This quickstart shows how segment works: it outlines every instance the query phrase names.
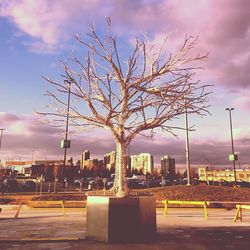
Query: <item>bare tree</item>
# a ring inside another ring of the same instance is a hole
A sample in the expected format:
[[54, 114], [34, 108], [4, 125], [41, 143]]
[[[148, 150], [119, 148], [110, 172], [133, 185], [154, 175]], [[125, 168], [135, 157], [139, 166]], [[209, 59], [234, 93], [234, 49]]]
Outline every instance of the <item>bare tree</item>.
[[[207, 85], [201, 85], [193, 79], [197, 69], [200, 69], [201, 61], [206, 59], [207, 55], [199, 55], [192, 56], [192, 52], [196, 45], [197, 39], [190, 37], [185, 38], [184, 43], [175, 54], [163, 53], [167, 41], [163, 41], [162, 47], [157, 50], [150, 42], [146, 36], [136, 40], [133, 48], [124, 60], [122, 48], [118, 46], [117, 39], [111, 32], [111, 21], [107, 18], [107, 30], [105, 36], [98, 34], [94, 25], [90, 27], [90, 32], [87, 40], [82, 40], [78, 34], [75, 39], [84, 47], [85, 57], [72, 56], [70, 62], [64, 62], [64, 83], [57, 82], [46, 77], [47, 82], [55, 87], [55, 91], [47, 91], [47, 95], [53, 100], [51, 107], [55, 109], [41, 114], [51, 117], [59, 117], [59, 122], [69, 115], [71, 122], [76, 126], [107, 129], [111, 132], [116, 144], [116, 164], [114, 185], [112, 190], [117, 197], [123, 197], [128, 195], [128, 190], [126, 182], [126, 149], [130, 142], [138, 135], [148, 130], [147, 136], [157, 128], [175, 135], [173, 131], [174, 127], [169, 122], [184, 114], [188, 107], [188, 113], [203, 115], [207, 113], [207, 95], [209, 94], [206, 90]], [[70, 87], [73, 104], [67, 114], [67, 104], [62, 95], [68, 92]]]

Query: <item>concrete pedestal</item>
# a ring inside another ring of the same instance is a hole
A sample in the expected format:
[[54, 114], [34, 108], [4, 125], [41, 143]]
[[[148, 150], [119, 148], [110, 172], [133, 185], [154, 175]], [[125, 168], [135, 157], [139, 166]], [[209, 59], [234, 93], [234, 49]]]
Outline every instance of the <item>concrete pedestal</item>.
[[87, 212], [86, 239], [105, 242], [140, 242], [151, 241], [155, 238], [156, 232], [156, 208], [155, 197], [151, 196], [129, 197], [122, 198], [99, 196], [88, 196], [87, 201]]

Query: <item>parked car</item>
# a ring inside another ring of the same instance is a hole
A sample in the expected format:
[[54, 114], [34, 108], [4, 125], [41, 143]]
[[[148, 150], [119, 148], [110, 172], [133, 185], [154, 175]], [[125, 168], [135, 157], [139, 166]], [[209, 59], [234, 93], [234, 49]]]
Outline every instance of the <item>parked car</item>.
[[36, 183], [33, 181], [27, 181], [26, 180], [25, 185], [27, 185], [27, 187], [28, 187], [30, 191], [35, 191], [36, 189]]
[[139, 188], [147, 188], [147, 181], [146, 180], [142, 180], [138, 182]]
[[88, 182], [88, 187], [86, 188], [91, 189], [103, 189], [104, 186], [102, 178], [97, 178], [93, 177], [91, 178], [87, 178], [89, 179]]
[[107, 181], [105, 185], [105, 188], [108, 189], [109, 189], [113, 187], [114, 182], [110, 180], [111, 181]]
[[160, 185], [160, 179], [152, 179], [148, 180], [148, 187], [159, 187]]
[[18, 183], [18, 192], [30, 192], [34, 191], [32, 190], [31, 189], [30, 185], [29, 185], [25, 183]]
[[4, 183], [6, 187], [6, 192], [10, 193], [13, 192], [18, 192], [19, 190], [19, 183], [15, 180], [17, 179], [6, 179], [5, 178]]
[[88, 186], [88, 178], [79, 178], [81, 179], [74, 180], [74, 181], [73, 185], [79, 187], [80, 187], [81, 184], [82, 186], [82, 188], [87, 188]]
[[36, 186], [35, 182], [31, 181], [27, 181], [24, 183], [19, 182], [15, 179], [5, 179], [4, 182], [5, 188], [7, 193], [22, 192], [31, 192], [35, 190]]
[[195, 178], [191, 180], [191, 184], [194, 185], [199, 185], [200, 183], [199, 179]]
[[245, 181], [237, 181], [237, 186], [240, 187], [244, 187], [249, 188], [250, 187], [250, 183]]
[[162, 186], [169, 186], [173, 185], [173, 182], [169, 180], [162, 180], [164, 181], [160, 181], [159, 184], [160, 186], [164, 185]]
[[7, 192], [7, 187], [4, 183], [0, 183], [0, 191], [2, 194]]
[[127, 179], [127, 184], [128, 188], [132, 189], [143, 188], [145, 187], [144, 184], [141, 184], [145, 182], [140, 179], [132, 178], [131, 179]]

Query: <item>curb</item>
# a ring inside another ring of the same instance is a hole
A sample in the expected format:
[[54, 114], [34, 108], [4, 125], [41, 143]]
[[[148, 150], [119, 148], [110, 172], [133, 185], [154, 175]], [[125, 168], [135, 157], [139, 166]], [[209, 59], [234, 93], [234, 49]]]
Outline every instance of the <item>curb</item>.
[[40, 242], [44, 243], [45, 242], [69, 242], [85, 240], [84, 238], [79, 238], [75, 237], [77, 238], [31, 238], [15, 239], [0, 239], [0, 243], [17, 243]]

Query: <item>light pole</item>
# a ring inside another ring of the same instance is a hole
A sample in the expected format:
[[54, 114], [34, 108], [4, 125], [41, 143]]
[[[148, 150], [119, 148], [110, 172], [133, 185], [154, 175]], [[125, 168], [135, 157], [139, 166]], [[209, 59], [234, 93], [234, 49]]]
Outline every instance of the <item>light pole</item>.
[[43, 189], [43, 175], [41, 175], [40, 178], [40, 195], [42, 195]]
[[32, 164], [36, 163], [34, 161], [34, 155], [35, 149], [33, 148], [31, 152], [32, 155], [31, 156]]
[[[0, 151], [1, 149], [2, 141], [3, 131], [6, 129], [1, 128], [0, 131]], [[0, 164], [1, 162], [1, 157], [0, 159]]]
[[67, 178], [64, 178], [64, 184], [65, 192], [66, 192], [68, 184]]
[[56, 193], [56, 188], [58, 180], [58, 178], [56, 176], [54, 179], [54, 193]]
[[187, 184], [188, 186], [191, 185], [190, 176], [190, 157], [189, 140], [189, 133], [188, 122], [188, 118], [187, 105], [185, 108], [185, 122], [186, 138], [186, 159], [187, 175]]
[[228, 110], [229, 112], [230, 128], [231, 140], [232, 153], [233, 157], [233, 165], [234, 177], [234, 181], [236, 187], [237, 185], [236, 174], [235, 159], [236, 161], [235, 156], [234, 148], [233, 135], [232, 123], [232, 119], [231, 112], [235, 109], [233, 108], [226, 108], [227, 112]]
[[67, 83], [69, 87], [68, 88], [68, 95], [67, 108], [66, 123], [65, 136], [65, 140], [64, 138], [62, 147], [64, 148], [64, 157], [63, 164], [65, 167], [66, 163], [66, 158], [67, 152], [67, 148], [70, 148], [70, 141], [68, 139], [68, 134], [69, 120], [69, 116], [70, 102], [71, 86], [71, 81], [65, 80], [65, 84]]

